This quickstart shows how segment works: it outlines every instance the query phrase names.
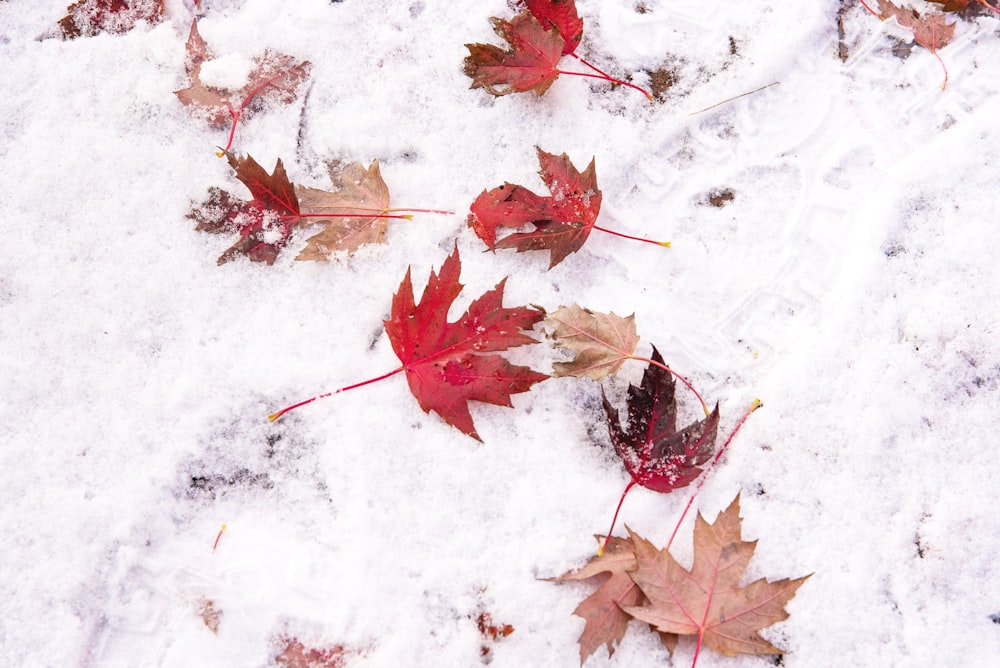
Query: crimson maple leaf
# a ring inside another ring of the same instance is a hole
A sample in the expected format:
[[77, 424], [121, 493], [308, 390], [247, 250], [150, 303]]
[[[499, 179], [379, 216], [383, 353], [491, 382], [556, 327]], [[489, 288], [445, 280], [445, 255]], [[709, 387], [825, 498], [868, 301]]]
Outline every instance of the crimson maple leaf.
[[575, 4], [575, 0], [522, 0], [517, 5], [525, 7], [543, 26], [551, 23], [559, 32], [564, 41], [563, 54], [568, 55], [574, 53], [582, 39], [584, 22], [579, 16]]
[[[602, 194], [597, 185], [595, 162], [593, 158], [584, 173], [578, 171], [565, 153], [557, 156], [536, 147], [541, 167], [539, 174], [552, 195], [547, 197], [538, 195], [520, 185], [506, 184], [480, 194], [471, 207], [468, 224], [492, 251], [498, 248], [514, 248], [519, 252], [531, 250], [550, 250], [550, 269], [582, 247], [594, 226], [600, 210]], [[500, 227], [521, 227], [530, 222], [534, 226], [534, 230], [511, 234], [498, 241], [496, 229]]]
[[942, 10], [946, 12], [951, 12], [962, 15], [962, 18], [970, 19], [987, 11], [1000, 14], [1000, 10], [987, 0], [930, 0], [931, 4], [942, 5]]
[[457, 246], [436, 274], [432, 271], [419, 303], [415, 302], [410, 269], [392, 299], [391, 317], [383, 323], [390, 342], [402, 366], [383, 375], [320, 395], [285, 408], [268, 417], [272, 422], [287, 412], [316, 400], [379, 381], [401, 372], [405, 373], [411, 391], [424, 411], [437, 413], [449, 424], [480, 441], [468, 407], [469, 400], [511, 407], [511, 395], [529, 390], [532, 385], [549, 377], [526, 367], [512, 364], [495, 353], [519, 346], [538, 342], [521, 331], [531, 328], [544, 317], [544, 313], [532, 307], [503, 308], [502, 303], [505, 279], [474, 301], [457, 322], [447, 322], [448, 311], [463, 287], [458, 281], [462, 267]]
[[457, 248], [436, 274], [432, 271], [419, 303], [415, 303], [409, 269], [392, 301], [391, 317], [384, 325], [394, 351], [402, 363], [411, 390], [424, 412], [435, 411], [448, 423], [480, 441], [466, 402], [473, 400], [511, 407], [510, 395], [526, 391], [549, 376], [514, 364], [493, 353], [537, 342], [521, 331], [530, 328], [545, 316], [542, 312], [530, 307], [502, 308], [502, 298], [506, 279], [474, 301], [458, 322], [447, 323], [448, 311], [463, 286], [458, 282], [461, 264]]
[[547, 28], [528, 11], [523, 11], [510, 21], [494, 17], [490, 19], [495, 32], [509, 44], [509, 50], [504, 50], [492, 44], [465, 44], [470, 53], [465, 59], [464, 71], [473, 81], [471, 88], [481, 87], [495, 96], [532, 90], [539, 96], [545, 93], [558, 76], [557, 64], [563, 54], [564, 42], [557, 29]]
[[251, 192], [253, 199], [249, 201], [241, 200], [218, 188], [210, 188], [208, 200], [194, 207], [188, 217], [197, 221], [196, 229], [213, 233], [240, 233], [240, 239], [219, 257], [218, 263], [223, 264], [245, 254], [250, 260], [272, 264], [281, 248], [288, 243], [294, 226], [299, 220], [299, 205], [293, 185], [289, 180], [280, 159], [278, 159], [272, 174], [268, 174], [251, 156], [239, 157], [227, 152], [227, 158], [237, 177]]
[[139, 20], [144, 20], [152, 24], [157, 23], [162, 19], [163, 9], [163, 0], [82, 0], [67, 6], [67, 15], [58, 22], [61, 37], [66, 40], [82, 36], [90, 36], [103, 32], [119, 33], [129, 31]]

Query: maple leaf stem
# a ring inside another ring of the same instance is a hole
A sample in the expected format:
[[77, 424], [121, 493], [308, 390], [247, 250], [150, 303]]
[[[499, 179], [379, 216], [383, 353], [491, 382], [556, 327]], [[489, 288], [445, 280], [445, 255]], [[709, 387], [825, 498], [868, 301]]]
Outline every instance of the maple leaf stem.
[[620, 510], [627, 495], [636, 482], [635, 480], [630, 480], [623, 492], [615, 511], [611, 525], [608, 531], [600, 545], [598, 551], [598, 557], [603, 556], [608, 542], [615, 526]]
[[277, 217], [283, 220], [292, 220], [302, 218], [346, 218], [359, 217], [359, 211], [366, 215], [374, 213], [373, 218], [413, 220], [413, 216], [409, 214], [395, 215], [390, 212], [407, 211], [413, 213], [429, 213], [447, 215], [455, 215], [453, 211], [429, 209], [396, 208], [386, 209], [359, 207], [341, 207], [353, 211], [349, 213], [325, 213], [303, 214], [288, 214]]
[[699, 401], [705, 415], [708, 416], [710, 413], [706, 403], [700, 394], [687, 379], [679, 374], [668, 366], [653, 359], [634, 355], [627, 355], [628, 358], [655, 366], [664, 370], [671, 374], [690, 390]]
[[227, 144], [223, 150], [223, 154], [229, 152], [232, 146], [237, 126], [244, 110], [253, 98], [262, 90], [282, 75], [280, 73], [263, 82], [252, 90], [247, 95], [243, 100], [238, 110], [234, 110], [231, 105], [227, 102], [227, 106], [232, 118], [232, 122]]
[[991, 5], [985, 0], [977, 0], [978, 3], [985, 7], [992, 12], [1000, 14], [1000, 9], [997, 8]]
[[[366, 216], [375, 211], [384, 211], [379, 209], [371, 209], [355, 208], [355, 213], [323, 214], [290, 214], [278, 216], [280, 220], [306, 218], [350, 218], [359, 217], [359, 212], [365, 212], [360, 216]], [[376, 218], [412, 220], [412, 215], [403, 215], [377, 214], [370, 217]]]
[[240, 110], [235, 110], [227, 103], [228, 109], [232, 117], [232, 122], [228, 140], [226, 146], [218, 156], [220, 157], [229, 152], [232, 146], [237, 126], [242, 113], [243, 107], [241, 106]]
[[652, 94], [644, 89], [629, 82], [603, 74], [594, 74], [582, 72], [577, 72], [561, 70], [554, 70], [559, 74], [592, 78], [602, 79], [618, 85], [622, 85], [636, 90], [642, 93], [650, 102], [654, 101]]
[[274, 422], [286, 413], [297, 408], [313, 402], [319, 399], [325, 398], [353, 389], [377, 382], [392, 376], [405, 370], [405, 367], [398, 368], [374, 378], [340, 388], [336, 390], [318, 395], [312, 398], [297, 403], [282, 409], [268, 416], [269, 422]]
[[944, 71], [944, 80], [941, 86], [941, 90], [944, 91], [945, 90], [949, 80], [948, 70], [943, 60], [938, 53], [936, 49], [930, 49], [931, 54], [938, 60], [942, 67]]
[[212, 551], [215, 552], [217, 548], [223, 533], [226, 530], [227, 526], [226, 524], [222, 524], [220, 529], [215, 539], [213, 546]]
[[879, 13], [875, 11], [869, 6], [865, 0], [860, 0], [861, 5], [870, 13], [875, 16], [882, 20], [886, 19]]
[[694, 500], [704, 485], [707, 478], [707, 474], [713, 469], [736, 435], [751, 414], [763, 405], [759, 399], [755, 399], [749, 408], [743, 415], [716, 454], [705, 468], [699, 480], [666, 545], [665, 550], [669, 549], [679, 529], [692, 505]]
[[407, 208], [393, 208], [384, 210], [389, 212], [406, 211], [414, 213], [427, 213], [447, 215], [455, 215], [454, 211], [431, 209], [411, 208]]
[[699, 627], [698, 632], [698, 638], [693, 656], [692, 664], [692, 668], [696, 668], [697, 661], [703, 644], [704, 636], [704, 627]]
[[628, 239], [651, 244], [667, 248], [671, 247], [671, 242], [661, 242], [649, 239], [634, 236], [606, 228], [595, 225], [594, 224], [593, 229], [612, 235]]
[[574, 52], [575, 53], [568, 54], [575, 58], [584, 65], [589, 68], [606, 78], [612, 79], [611, 75], [608, 74]]

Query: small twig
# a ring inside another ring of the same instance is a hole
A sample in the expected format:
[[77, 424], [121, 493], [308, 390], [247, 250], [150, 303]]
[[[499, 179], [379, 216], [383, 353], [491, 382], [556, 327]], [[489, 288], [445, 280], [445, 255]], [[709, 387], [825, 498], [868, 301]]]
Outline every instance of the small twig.
[[776, 81], [756, 89], [727, 99], [700, 110], [689, 114], [689, 116], [697, 115], [727, 103], [746, 96], [751, 95], [766, 89], [772, 86], [780, 84], [780, 81]]

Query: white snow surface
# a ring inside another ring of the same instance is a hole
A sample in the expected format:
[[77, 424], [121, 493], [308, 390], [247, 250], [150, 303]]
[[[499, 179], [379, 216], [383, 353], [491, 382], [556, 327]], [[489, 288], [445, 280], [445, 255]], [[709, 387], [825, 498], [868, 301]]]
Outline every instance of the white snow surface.
[[[497, 42], [487, 18], [513, 15], [504, 0], [205, 1], [199, 26], [226, 77], [269, 47], [313, 63], [307, 95], [257, 114], [237, 129], [234, 148], [270, 169], [280, 157], [294, 183], [326, 188], [325, 160], [379, 161], [395, 205], [454, 210], [391, 223], [385, 243], [327, 263], [295, 262], [305, 232], [269, 266], [241, 259], [219, 267], [215, 259], [234, 239], [197, 232], [185, 214], [213, 185], [249, 196], [214, 152], [227, 139], [179, 104], [191, 4], [172, 0], [161, 24], [70, 41], [39, 40], [65, 12], [66, 0], [10, 0], [0, 3], [0, 222], [0, 412], [4, 433], [0, 450], [0, 666], [272, 666], [280, 638], [355, 649], [346, 666], [482, 666], [479, 612], [516, 630], [490, 647], [493, 666], [578, 666], [582, 620], [571, 613], [593, 586], [545, 582], [591, 557], [628, 477], [610, 446], [596, 381], [553, 378], [516, 397], [513, 408], [474, 405], [481, 445], [420, 408], [400, 376], [303, 407], [270, 425], [265, 416], [291, 403], [398, 367], [381, 324], [408, 266], [418, 290], [457, 244], [465, 287], [451, 315], [508, 275], [505, 304], [569, 305], [636, 316], [644, 356], [653, 344], [721, 410], [726, 434], [756, 396], [762, 400], [693, 503], [710, 520], [741, 491], [744, 537], [760, 540], [745, 579], [811, 576], [787, 607], [790, 617], [762, 634], [786, 651], [781, 666], [995, 666], [1000, 655], [1000, 578], [997, 574], [1000, 382], [997, 180], [1000, 155], [1000, 15], [959, 23], [953, 43], [940, 51], [951, 79], [926, 49], [896, 58], [889, 35], [906, 34], [855, 7], [845, 15], [847, 62], [837, 58], [837, 0], [780, 3], [644, 0], [577, 0], [586, 31], [580, 53], [618, 76], [671, 66], [678, 78], [662, 104], [602, 82], [563, 75], [541, 99], [530, 93], [494, 99], [463, 75], [464, 42]], [[604, 201], [598, 224], [673, 244], [669, 250], [594, 232], [582, 250], [548, 272], [547, 253], [486, 252], [464, 221], [479, 192], [509, 180], [541, 192], [535, 145], [585, 166], [594, 156]], [[690, 496], [690, 488], [667, 495], [633, 489], [618, 521], [663, 546]], [[586, 666], [690, 666], [695, 644], [683, 640], [672, 661], [648, 628], [634, 622], [614, 656], [598, 650]], [[603, 386], [616, 403], [642, 377], [642, 363], [630, 362]], [[512, 351], [516, 360], [546, 372], [562, 355], [546, 344]], [[703, 650], [698, 666], [774, 666], [774, 657], [727, 657]], [[672, 549], [689, 564], [692, 511]], [[206, 600], [223, 614], [216, 634], [197, 612]], [[721, 209], [706, 204], [709, 192], [729, 188], [735, 199]], [[680, 392], [682, 420], [700, 415], [691, 394]], [[698, 114], [702, 108], [776, 81], [781, 83]]]

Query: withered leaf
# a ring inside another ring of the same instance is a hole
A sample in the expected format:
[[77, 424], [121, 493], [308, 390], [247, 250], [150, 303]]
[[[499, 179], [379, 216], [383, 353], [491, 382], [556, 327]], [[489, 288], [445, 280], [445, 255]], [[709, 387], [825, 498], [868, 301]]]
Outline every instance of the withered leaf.
[[[572, 613], [586, 620], [584, 629], [579, 639], [581, 664], [604, 644], [611, 656], [624, 636], [631, 617], [621, 606], [639, 606], [645, 602], [645, 597], [627, 572], [634, 569], [636, 564], [631, 544], [626, 538], [610, 537], [601, 556], [594, 556], [580, 569], [566, 573], [553, 581], [588, 580], [593, 578], [600, 583], [598, 589], [580, 603]], [[598, 536], [598, 543], [604, 539]]]
[[574, 355], [573, 361], [555, 363], [553, 377], [569, 376], [591, 378], [596, 380], [616, 372], [624, 361], [631, 357], [639, 341], [636, 329], [634, 314], [624, 318], [611, 313], [598, 313], [577, 305], [567, 307], [563, 306], [545, 317], [545, 325], [551, 329], [551, 335], [556, 345], [570, 350]]
[[780, 654], [781, 650], [760, 636], [759, 630], [789, 617], [784, 607], [808, 576], [771, 582], [761, 579], [741, 588], [739, 583], [755, 550], [756, 542], [742, 541], [739, 511], [739, 494], [731, 505], [710, 525], [699, 512], [694, 531], [694, 561], [691, 571], [681, 567], [667, 550], [658, 550], [648, 541], [629, 531], [637, 566], [630, 576], [648, 599], [648, 605], [624, 607], [626, 613], [665, 632], [696, 636], [699, 647], [703, 644], [728, 656], [739, 654]]
[[192, 22], [186, 47], [186, 67], [191, 86], [174, 92], [185, 106], [190, 106], [203, 116], [209, 124], [215, 127], [224, 127], [239, 117], [247, 118], [260, 109], [262, 100], [267, 99], [282, 103], [289, 103], [296, 99], [300, 86], [307, 80], [311, 64], [307, 61], [298, 61], [292, 56], [268, 50], [258, 57], [245, 85], [237, 90], [227, 90], [205, 85], [200, 76], [202, 65], [212, 57], [205, 40], [200, 36], [196, 20]]
[[351, 254], [364, 244], [383, 243], [388, 221], [384, 215], [390, 205], [389, 191], [380, 173], [378, 161], [374, 160], [367, 169], [359, 163], [338, 164], [332, 163], [328, 166], [330, 177], [336, 192], [332, 192], [300, 186], [296, 188], [301, 214], [311, 216], [323, 214], [359, 214], [355, 216], [323, 218], [309, 217], [302, 220], [301, 225], [323, 224], [326, 228], [309, 238], [306, 246], [295, 259], [300, 260], [328, 260], [333, 251], [344, 250]]
[[955, 24], [946, 24], [946, 14], [934, 12], [926, 14], [921, 14], [914, 10], [897, 6], [889, 0], [878, 0], [879, 9], [885, 19], [895, 17], [900, 25], [911, 30], [914, 35], [914, 42], [932, 51], [936, 51], [949, 43], [954, 36]]

